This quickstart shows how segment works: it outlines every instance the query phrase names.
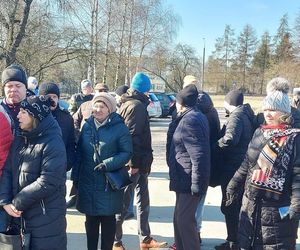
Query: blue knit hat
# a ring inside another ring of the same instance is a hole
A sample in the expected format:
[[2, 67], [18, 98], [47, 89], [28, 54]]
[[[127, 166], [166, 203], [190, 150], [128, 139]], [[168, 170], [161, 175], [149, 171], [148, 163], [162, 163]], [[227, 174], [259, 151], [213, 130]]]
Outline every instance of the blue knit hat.
[[132, 79], [131, 86], [131, 88], [140, 92], [143, 93], [149, 92], [151, 88], [151, 82], [148, 76], [145, 74], [141, 72], [137, 72]]

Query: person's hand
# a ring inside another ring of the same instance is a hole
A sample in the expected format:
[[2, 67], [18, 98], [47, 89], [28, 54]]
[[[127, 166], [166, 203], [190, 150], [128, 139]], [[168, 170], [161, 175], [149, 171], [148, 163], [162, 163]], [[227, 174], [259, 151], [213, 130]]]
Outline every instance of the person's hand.
[[13, 204], [8, 204], [3, 206], [4, 209], [10, 216], [15, 217], [20, 217], [22, 213], [22, 211], [18, 211]]
[[94, 167], [94, 171], [101, 171], [105, 172], [106, 171], [106, 167], [104, 163], [101, 163], [99, 164]]
[[138, 168], [134, 168], [130, 167], [129, 171], [128, 171], [130, 175], [133, 175], [138, 173], [139, 171], [139, 169]]
[[226, 199], [225, 206], [229, 206], [233, 204], [233, 203], [237, 203], [239, 198], [238, 194], [234, 193], [228, 193], [227, 191], [226, 195]]

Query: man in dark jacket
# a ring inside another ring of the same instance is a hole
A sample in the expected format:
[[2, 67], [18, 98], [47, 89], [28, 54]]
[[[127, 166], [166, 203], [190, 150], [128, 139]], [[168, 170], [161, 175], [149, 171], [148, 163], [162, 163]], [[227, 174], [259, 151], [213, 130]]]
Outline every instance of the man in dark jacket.
[[158, 242], [151, 237], [149, 222], [149, 212], [150, 206], [148, 184], [148, 176], [150, 172], [153, 159], [151, 140], [151, 135], [149, 119], [147, 111], [147, 107], [149, 103], [149, 99], [146, 94], [151, 88], [151, 83], [149, 77], [143, 73], [139, 72], [133, 77], [130, 88], [126, 93], [122, 95], [121, 104], [119, 113], [123, 118], [132, 136], [133, 146], [133, 155], [128, 164], [129, 165], [131, 177], [134, 183], [126, 188], [124, 192], [124, 201], [122, 213], [116, 216], [116, 232], [113, 250], [124, 250], [124, 247], [122, 243], [122, 225], [132, 197], [132, 191], [135, 187], [136, 193], [137, 205], [137, 216], [138, 230], [140, 241], [140, 245], [141, 249], [156, 248], [166, 247], [167, 243], [165, 242]]
[[72, 116], [76, 111], [77, 111], [81, 104], [87, 101], [89, 101], [93, 99], [93, 93], [92, 95], [93, 89], [92, 84], [90, 80], [86, 79], [81, 82], [81, 93], [79, 93], [72, 95], [70, 102], [69, 111]]
[[235, 203], [230, 206], [225, 207], [226, 197], [226, 188], [230, 180], [243, 161], [247, 150], [248, 145], [253, 135], [253, 127], [252, 122], [254, 117], [254, 113], [249, 104], [243, 104], [244, 99], [243, 94], [240, 90], [231, 90], [225, 97], [224, 105], [228, 118], [221, 131], [221, 137], [218, 141], [219, 150], [222, 156], [221, 184], [222, 194], [221, 210], [225, 217], [227, 232], [227, 242], [215, 247], [216, 250], [238, 249], [237, 242], [237, 235], [240, 207], [240, 203]]
[[201, 199], [205, 194], [209, 183], [210, 163], [210, 155], [209, 128], [207, 118], [195, 107], [197, 100], [198, 93], [196, 85], [192, 84], [185, 87], [177, 94], [176, 98], [177, 118], [171, 123], [168, 131], [167, 152], [167, 162], [169, 167], [170, 183], [170, 190], [176, 192], [176, 203], [174, 213], [174, 229], [176, 249], [184, 250], [199, 249], [200, 245], [196, 228], [196, 224], [195, 213], [198, 205]]
[[45, 82], [40, 85], [39, 90], [39, 95], [45, 95], [50, 96], [55, 103], [55, 106], [51, 107], [52, 114], [53, 116], [56, 120], [61, 129], [62, 133], [62, 138], [66, 148], [67, 158], [67, 171], [69, 171], [74, 165], [76, 159], [75, 146], [75, 139], [74, 124], [72, 116], [66, 111], [65, 110], [60, 108], [58, 104], [59, 103], [60, 93], [59, 87], [55, 83], [49, 82]]
[[2, 73], [2, 85], [4, 92], [5, 97], [1, 103], [6, 112], [10, 116], [12, 123], [12, 129], [14, 133], [19, 126], [19, 122], [17, 116], [20, 110], [20, 104], [26, 97], [27, 81], [27, 77], [25, 72], [21, 66], [13, 64], [4, 69]]

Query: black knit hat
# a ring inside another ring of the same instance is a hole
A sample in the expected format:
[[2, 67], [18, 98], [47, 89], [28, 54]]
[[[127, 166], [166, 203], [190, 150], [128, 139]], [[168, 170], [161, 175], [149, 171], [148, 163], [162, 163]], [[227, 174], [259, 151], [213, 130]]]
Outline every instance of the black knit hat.
[[176, 96], [176, 101], [180, 104], [187, 107], [192, 107], [196, 105], [198, 94], [198, 92], [197, 88], [194, 84], [190, 84], [183, 88]]
[[51, 112], [50, 107], [54, 105], [54, 103], [52, 99], [48, 96], [42, 95], [38, 96], [32, 96], [28, 97], [24, 100], [21, 103], [21, 108], [23, 108], [25, 110], [32, 116], [40, 121], [41, 121], [48, 116]]
[[23, 83], [26, 87], [27, 89], [27, 76], [23, 68], [20, 66], [16, 64], [12, 64], [3, 70], [2, 75], [2, 86], [4, 87], [7, 82], [12, 81], [17, 81]]
[[121, 85], [123, 86], [119, 86], [115, 91], [115, 93], [119, 96], [123, 95], [122, 94], [126, 93], [129, 88], [129, 86], [125, 85]]
[[40, 83], [39, 90], [39, 95], [43, 95], [54, 94], [58, 96], [59, 99], [60, 95], [60, 91], [58, 85], [52, 82], [45, 82], [41, 84]]
[[230, 91], [230, 92], [226, 94], [225, 99], [225, 100], [229, 105], [236, 106], [236, 107], [243, 104], [244, 98], [244, 97], [243, 93], [239, 90], [234, 90]]

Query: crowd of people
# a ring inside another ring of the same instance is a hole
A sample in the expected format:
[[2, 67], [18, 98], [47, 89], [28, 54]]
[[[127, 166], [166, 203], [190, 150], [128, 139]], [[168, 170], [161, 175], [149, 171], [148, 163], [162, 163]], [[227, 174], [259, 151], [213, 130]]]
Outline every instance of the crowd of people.
[[[39, 85], [35, 77], [28, 77], [20, 65], [11, 65], [3, 70], [1, 81], [5, 97], [0, 106], [0, 232], [6, 234], [19, 234], [21, 226], [31, 235], [30, 250], [67, 250], [66, 221], [66, 209], [73, 206], [85, 216], [85, 226], [88, 250], [97, 250], [100, 236], [101, 250], [124, 250], [122, 225], [133, 212], [133, 199], [136, 204], [137, 229], [141, 250], [168, 247], [168, 242], [160, 242], [152, 237], [149, 222], [150, 203], [148, 180], [153, 159], [150, 125], [147, 109], [149, 102], [148, 93], [151, 88], [151, 80], [145, 73], [136, 72], [129, 86], [120, 86], [115, 90], [116, 96], [110, 95], [108, 85], [99, 82], [94, 86], [87, 78], [80, 83], [81, 92], [71, 97], [69, 111], [60, 106], [60, 89], [56, 83], [44, 82]], [[288, 95], [290, 86], [286, 79], [279, 77], [272, 79], [267, 85], [267, 94], [262, 103], [262, 113], [255, 114], [250, 105], [244, 102], [244, 94], [239, 90], [233, 89], [225, 95], [224, 104], [227, 120], [221, 129], [217, 111], [210, 96], [199, 88], [197, 78], [188, 74], [184, 79], [183, 87], [176, 96], [176, 105], [168, 130], [166, 141], [166, 163], [169, 168], [170, 188], [176, 195], [173, 220], [174, 230], [174, 244], [169, 247], [174, 250], [190, 250], [199, 249], [202, 241], [201, 231], [204, 203], [208, 187], [220, 186], [222, 191], [221, 210], [225, 218], [227, 237], [224, 243], [214, 246], [216, 250], [280, 249], [285, 250], [295, 249], [300, 211], [300, 118], [299, 104], [300, 89], [294, 89], [291, 103]], [[124, 168], [128, 171], [132, 183], [117, 191], [109, 184], [106, 174]], [[66, 203], [66, 171], [71, 171], [72, 188]]]

